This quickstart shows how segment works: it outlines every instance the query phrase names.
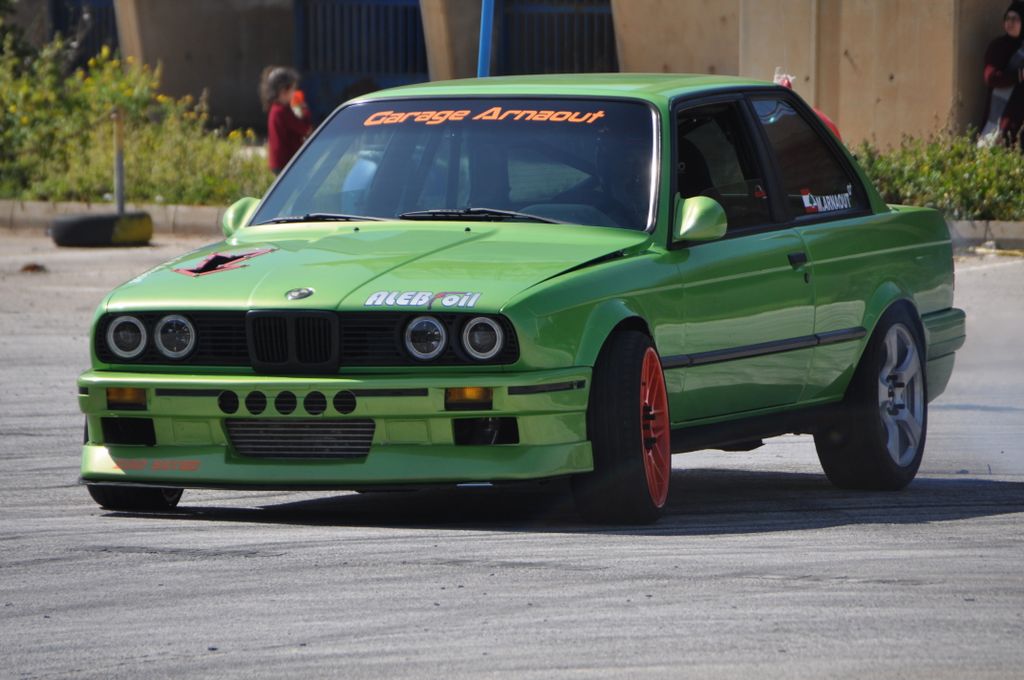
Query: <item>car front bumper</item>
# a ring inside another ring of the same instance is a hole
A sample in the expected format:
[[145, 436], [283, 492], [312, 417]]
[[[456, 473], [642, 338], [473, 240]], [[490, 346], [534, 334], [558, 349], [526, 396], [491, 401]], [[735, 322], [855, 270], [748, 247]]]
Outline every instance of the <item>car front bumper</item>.
[[[591, 448], [586, 436], [586, 413], [590, 368], [576, 368], [526, 373], [451, 374], [435, 376], [283, 377], [268, 376], [190, 375], [89, 371], [79, 376], [79, 406], [87, 418], [87, 440], [83, 447], [81, 478], [85, 483], [123, 483], [189, 487], [318, 488], [341, 489], [392, 485], [510, 481], [547, 478], [593, 470]], [[254, 419], [295, 432], [297, 442], [312, 425], [358, 420], [373, 423], [367, 455], [318, 458], [285, 451], [257, 457], [240, 452], [228, 431], [227, 422]], [[457, 442], [454, 420], [514, 419], [516, 436], [510, 443]], [[445, 389], [468, 386], [492, 388], [492, 407], [473, 410], [446, 410]], [[109, 388], [143, 389], [146, 402], [130, 408], [108, 403]], [[312, 393], [324, 394], [327, 408], [321, 413], [309, 413], [306, 398]], [[266, 399], [265, 411], [254, 414], [247, 409], [246, 398], [257, 391]], [[295, 411], [283, 413], [276, 408], [278, 394], [294, 394]], [[337, 393], [347, 394], [343, 414], [334, 406]], [[221, 399], [224, 393], [234, 394], [236, 410], [229, 412], [233, 399]], [[141, 438], [123, 435], [127, 432], [148, 432]]]

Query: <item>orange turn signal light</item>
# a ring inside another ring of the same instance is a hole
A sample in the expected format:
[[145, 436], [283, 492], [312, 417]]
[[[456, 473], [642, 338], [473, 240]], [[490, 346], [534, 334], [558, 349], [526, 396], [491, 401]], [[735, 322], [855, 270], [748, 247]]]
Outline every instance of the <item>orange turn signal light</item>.
[[106, 388], [107, 405], [108, 409], [133, 410], [145, 410], [147, 402], [145, 389], [137, 388], [119, 387], [117, 388]]
[[478, 387], [462, 387], [458, 388], [445, 388], [445, 410], [488, 410], [492, 408], [493, 394], [492, 388]]

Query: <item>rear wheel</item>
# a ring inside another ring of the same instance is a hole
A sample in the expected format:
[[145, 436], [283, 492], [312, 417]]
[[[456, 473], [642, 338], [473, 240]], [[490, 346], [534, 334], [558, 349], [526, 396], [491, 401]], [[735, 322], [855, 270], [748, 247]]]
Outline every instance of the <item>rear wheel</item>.
[[147, 511], [154, 512], [167, 511], [176, 507], [183, 493], [182, 489], [102, 486], [88, 485], [88, 492], [95, 502], [106, 509], [120, 511]]
[[573, 478], [573, 492], [580, 513], [589, 521], [623, 523], [648, 523], [659, 517], [668, 497], [671, 466], [669, 415], [665, 384], [659, 357], [649, 338], [640, 332], [626, 331], [614, 335], [603, 348], [594, 369], [587, 418], [588, 436], [592, 444], [594, 471]]
[[907, 309], [901, 306], [889, 309], [879, 322], [850, 385], [843, 416], [830, 426], [815, 435], [815, 443], [822, 466], [830, 481], [838, 487], [889, 490], [901, 489], [913, 480], [921, 463], [927, 426], [927, 405], [923, 345], [917, 326]]

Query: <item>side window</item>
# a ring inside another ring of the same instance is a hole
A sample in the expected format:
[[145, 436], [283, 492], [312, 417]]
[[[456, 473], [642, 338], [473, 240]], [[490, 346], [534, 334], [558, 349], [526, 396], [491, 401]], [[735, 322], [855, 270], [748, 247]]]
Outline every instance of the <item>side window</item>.
[[864, 209], [865, 205], [860, 191], [856, 191], [857, 181], [848, 174], [843, 165], [826, 143], [804, 118], [784, 99], [758, 99], [753, 102], [756, 113], [765, 131], [779, 168], [781, 185], [786, 195], [786, 203], [792, 215], [799, 216]]
[[769, 203], [762, 172], [757, 164], [735, 103], [711, 105], [682, 111], [677, 115], [677, 185], [683, 198], [700, 195], [709, 196], [719, 202], [725, 210], [730, 230], [771, 222]]

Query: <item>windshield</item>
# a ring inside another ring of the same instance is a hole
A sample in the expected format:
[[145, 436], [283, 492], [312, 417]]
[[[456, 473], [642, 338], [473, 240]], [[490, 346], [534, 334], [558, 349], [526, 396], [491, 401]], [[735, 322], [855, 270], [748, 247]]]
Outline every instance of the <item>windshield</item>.
[[331, 118], [278, 181], [251, 222], [298, 221], [324, 214], [352, 217], [421, 219], [516, 220], [559, 222], [643, 230], [652, 223], [655, 194], [655, 121], [651, 108], [640, 102], [574, 99], [487, 98], [376, 101], [348, 106]]

